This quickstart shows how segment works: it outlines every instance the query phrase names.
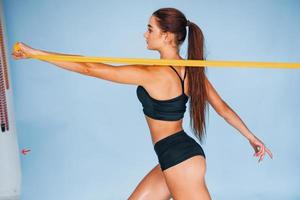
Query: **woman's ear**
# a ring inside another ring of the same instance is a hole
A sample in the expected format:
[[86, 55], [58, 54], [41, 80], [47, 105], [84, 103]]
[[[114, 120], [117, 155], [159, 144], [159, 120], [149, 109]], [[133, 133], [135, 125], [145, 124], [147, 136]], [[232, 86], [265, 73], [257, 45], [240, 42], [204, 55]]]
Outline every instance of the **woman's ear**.
[[170, 32], [164, 32], [163, 35], [164, 39], [164, 43], [166, 44], [170, 44], [172, 40], [172, 36]]

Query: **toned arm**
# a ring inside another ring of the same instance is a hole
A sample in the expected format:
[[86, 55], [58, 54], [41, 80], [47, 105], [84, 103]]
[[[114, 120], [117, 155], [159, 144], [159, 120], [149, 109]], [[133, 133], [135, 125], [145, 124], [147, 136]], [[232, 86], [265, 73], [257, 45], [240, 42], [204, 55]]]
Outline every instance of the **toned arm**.
[[219, 95], [207, 78], [206, 77], [205, 83], [207, 90], [208, 96], [208, 100], [211, 106], [215, 109], [217, 113], [221, 116], [231, 125], [235, 128], [243, 135], [249, 140], [253, 139], [254, 136], [242, 120]]
[[[55, 65], [61, 68], [75, 72], [109, 81], [119, 83], [125, 84], [140, 85], [144, 86], [147, 82], [151, 80], [151, 75], [150, 70], [148, 70], [149, 66], [143, 65], [127, 65], [115, 66], [107, 64], [101, 63], [74, 62], [62, 61], [54, 61], [42, 60]], [[34, 54], [43, 55], [72, 55], [70, 54], [64, 54], [38, 50]], [[79, 54], [75, 56], [80, 56]]]
[[110, 81], [118, 83], [126, 84], [139, 85], [145, 86], [144, 85], [151, 80], [151, 73], [149, 69], [148, 71], [149, 66], [143, 65], [128, 65], [114, 66], [108, 65], [101, 63], [86, 63], [86, 73], [87, 75]]
[[[80, 62], [76, 62], [62, 61], [57, 61], [47, 60], [39, 59], [41, 60], [55, 65], [61, 68], [71, 71], [83, 74], [85, 73], [85, 64]], [[40, 50], [35, 50], [34, 49], [33, 54], [38, 55], [56, 55], [73, 56], [82, 56], [80, 55], [65, 54], [52, 52]]]

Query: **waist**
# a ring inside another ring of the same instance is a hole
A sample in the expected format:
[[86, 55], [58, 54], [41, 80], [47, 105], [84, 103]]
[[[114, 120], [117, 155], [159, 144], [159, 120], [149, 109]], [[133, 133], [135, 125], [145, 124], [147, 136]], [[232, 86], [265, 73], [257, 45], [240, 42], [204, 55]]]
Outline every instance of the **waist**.
[[152, 129], [152, 131], [150, 130], [152, 141], [153, 145], [159, 141], [176, 133], [183, 131], [183, 129], [182, 128], [178, 128], [174, 127], [170, 129], [162, 129], [154, 131]]
[[175, 121], [167, 121], [154, 119], [145, 115], [145, 118], [146, 120], [150, 131], [153, 144], [157, 142], [159, 140], [170, 135], [183, 129], [182, 125], [183, 119], [182, 119]]

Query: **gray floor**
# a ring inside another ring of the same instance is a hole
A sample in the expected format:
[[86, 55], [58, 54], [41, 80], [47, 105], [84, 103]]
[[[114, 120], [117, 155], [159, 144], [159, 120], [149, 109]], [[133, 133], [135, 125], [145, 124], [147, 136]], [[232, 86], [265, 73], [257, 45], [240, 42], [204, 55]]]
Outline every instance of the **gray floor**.
[[18, 196], [0, 196], [0, 200], [20, 200], [20, 197]]

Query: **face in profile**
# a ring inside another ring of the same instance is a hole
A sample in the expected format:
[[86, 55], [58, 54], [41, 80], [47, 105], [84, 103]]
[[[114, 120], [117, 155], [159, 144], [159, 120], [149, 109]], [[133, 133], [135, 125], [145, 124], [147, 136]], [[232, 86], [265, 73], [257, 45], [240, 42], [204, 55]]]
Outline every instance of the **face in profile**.
[[148, 22], [147, 29], [147, 30], [144, 34], [145, 40], [146, 38], [147, 45], [147, 49], [152, 50], [158, 50], [164, 45], [163, 38], [164, 40], [163, 34], [161, 30], [158, 26], [157, 23], [156, 18], [155, 16], [151, 16]]

